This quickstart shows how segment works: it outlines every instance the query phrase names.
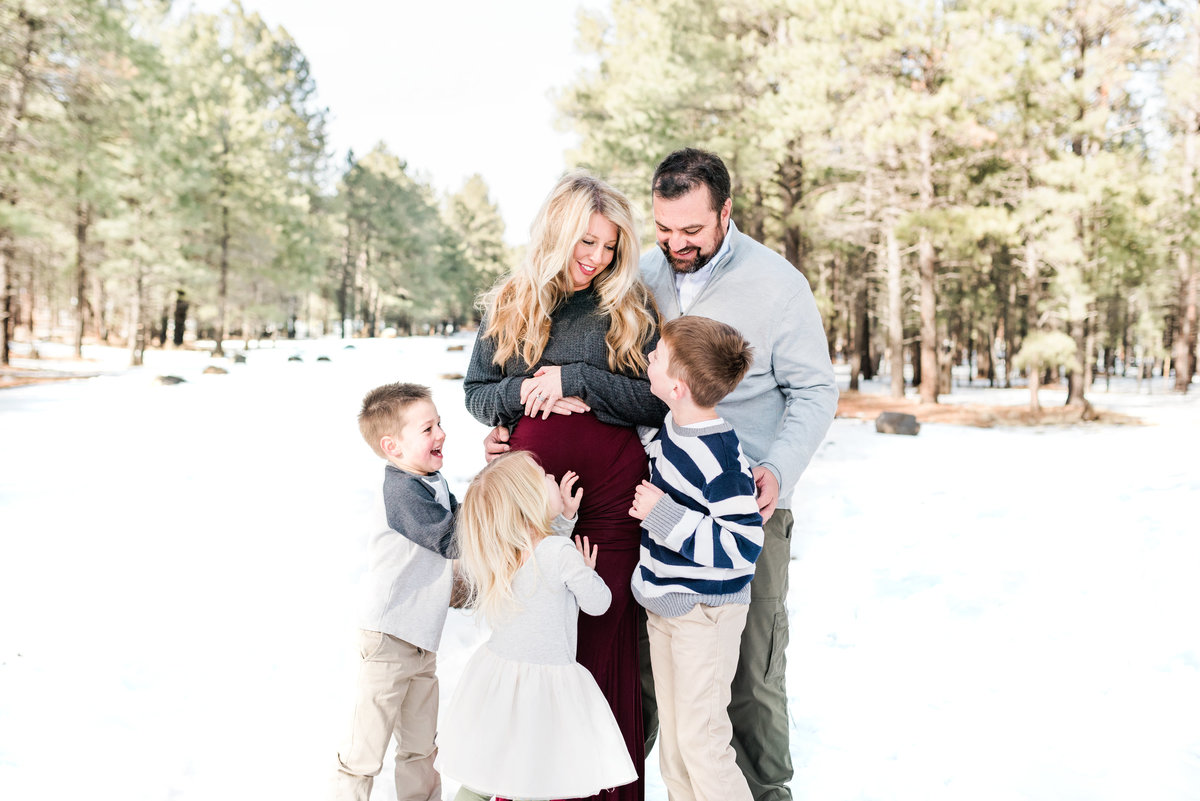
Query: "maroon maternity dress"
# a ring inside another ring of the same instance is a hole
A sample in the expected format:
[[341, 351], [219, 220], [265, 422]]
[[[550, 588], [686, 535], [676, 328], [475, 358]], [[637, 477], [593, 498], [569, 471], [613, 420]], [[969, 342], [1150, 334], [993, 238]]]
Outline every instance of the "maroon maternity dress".
[[640, 544], [640, 522], [629, 515], [636, 486], [648, 476], [647, 456], [634, 429], [602, 423], [591, 413], [566, 415], [552, 414], [547, 418], [523, 416], [510, 437], [510, 446], [534, 453], [546, 471], [559, 479], [570, 469], [580, 475], [576, 485], [584, 490], [574, 534], [587, 536], [591, 545], [599, 546], [596, 570], [611, 590], [612, 603], [607, 612], [599, 617], [579, 615], [577, 661], [591, 672], [611, 706], [639, 775], [638, 781], [595, 796], [602, 801], [641, 801], [644, 796], [644, 744], [638, 647], [637, 607], [629, 583], [638, 561]]

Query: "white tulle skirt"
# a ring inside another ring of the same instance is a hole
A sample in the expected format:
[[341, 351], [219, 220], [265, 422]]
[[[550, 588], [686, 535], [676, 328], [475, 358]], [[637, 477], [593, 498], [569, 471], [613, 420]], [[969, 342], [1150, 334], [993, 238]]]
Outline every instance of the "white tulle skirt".
[[550, 799], [581, 798], [634, 781], [637, 775], [618, 726], [605, 699], [590, 673], [577, 663], [562, 665], [540, 665], [501, 658], [484, 645], [471, 657], [445, 713], [438, 735], [439, 748], [438, 769], [445, 775], [478, 792], [514, 799]]

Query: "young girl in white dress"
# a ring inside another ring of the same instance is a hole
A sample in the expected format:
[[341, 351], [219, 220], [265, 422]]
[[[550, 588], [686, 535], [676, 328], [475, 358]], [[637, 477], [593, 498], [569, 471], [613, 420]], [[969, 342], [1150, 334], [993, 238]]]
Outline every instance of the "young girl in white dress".
[[496, 796], [511, 799], [579, 799], [635, 780], [637, 775], [617, 723], [592, 675], [575, 661], [578, 611], [600, 615], [610, 606], [610, 591], [594, 570], [598, 548], [554, 533], [551, 524], [561, 513], [573, 518], [583, 490], [572, 495], [573, 473], [565, 475], [560, 487], [525, 451], [514, 451], [494, 459], [472, 482], [459, 509], [457, 527], [463, 568], [472, 585], [473, 606], [488, 619], [493, 634], [467, 663], [439, 730], [440, 771], [464, 785], [454, 801], [476, 801]]

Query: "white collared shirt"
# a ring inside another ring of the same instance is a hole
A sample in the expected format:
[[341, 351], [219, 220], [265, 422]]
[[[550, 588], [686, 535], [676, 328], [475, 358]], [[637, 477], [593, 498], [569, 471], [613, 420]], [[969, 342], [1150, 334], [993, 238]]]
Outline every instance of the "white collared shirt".
[[728, 229], [722, 244], [712, 259], [702, 268], [692, 273], [674, 273], [674, 280], [681, 314], [685, 314], [711, 278], [717, 264], [730, 254], [730, 233], [732, 229]]

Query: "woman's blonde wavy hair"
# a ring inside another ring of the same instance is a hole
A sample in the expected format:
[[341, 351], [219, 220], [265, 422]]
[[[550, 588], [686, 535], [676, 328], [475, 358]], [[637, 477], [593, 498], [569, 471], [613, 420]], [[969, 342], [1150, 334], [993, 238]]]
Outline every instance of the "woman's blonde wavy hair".
[[543, 470], [527, 451], [514, 451], [498, 456], [472, 480], [457, 514], [456, 524], [463, 569], [471, 587], [468, 605], [478, 610], [491, 621], [502, 620], [518, 608], [512, 582], [526, 552], [530, 554], [540, 539], [551, 535], [551, 507]]
[[582, 170], [565, 174], [548, 196], [531, 228], [531, 241], [524, 262], [482, 297], [480, 304], [489, 319], [484, 335], [496, 339], [495, 365], [502, 366], [518, 352], [529, 366], [537, 364], [548, 342], [553, 310], [573, 291], [570, 268], [575, 246], [587, 231], [592, 212], [600, 213], [619, 229], [612, 263], [591, 282], [599, 295], [599, 309], [611, 319], [606, 339], [609, 369], [613, 371], [640, 372], [648, 365], [643, 349], [657, 322], [652, 297], [638, 274], [639, 244], [631, 204], [621, 192]]

